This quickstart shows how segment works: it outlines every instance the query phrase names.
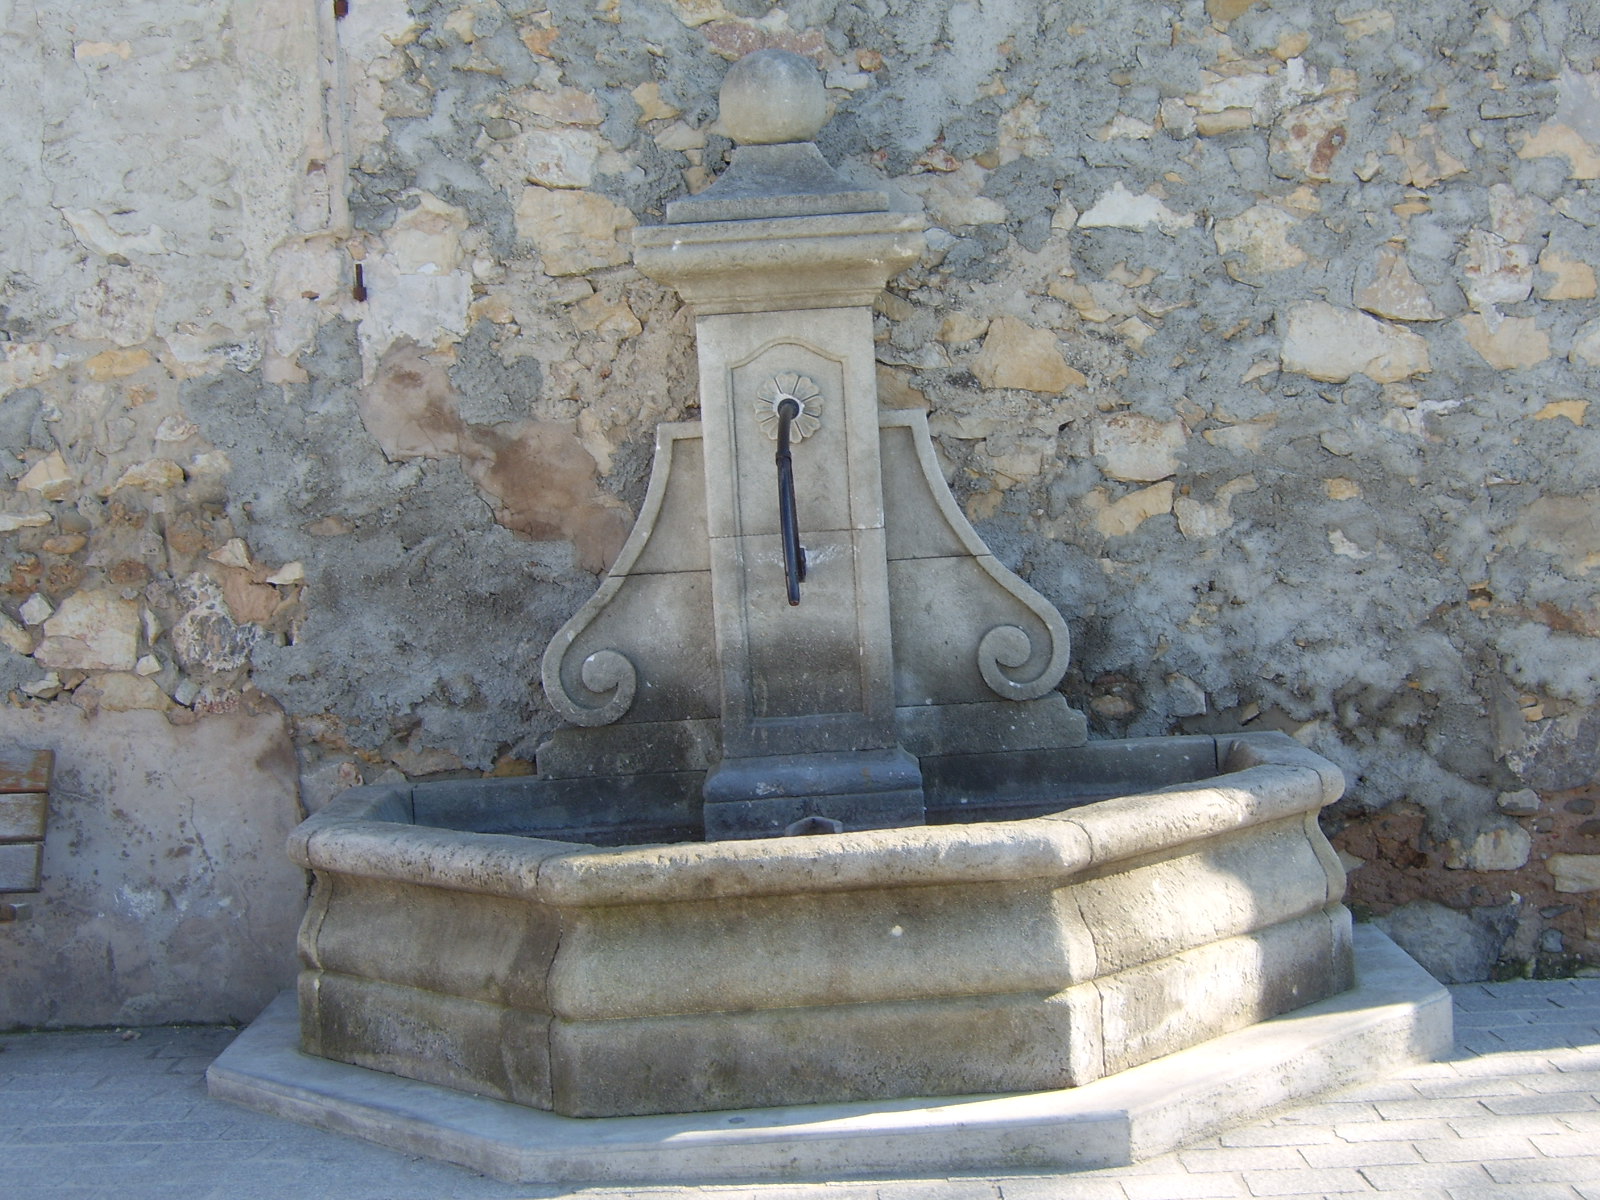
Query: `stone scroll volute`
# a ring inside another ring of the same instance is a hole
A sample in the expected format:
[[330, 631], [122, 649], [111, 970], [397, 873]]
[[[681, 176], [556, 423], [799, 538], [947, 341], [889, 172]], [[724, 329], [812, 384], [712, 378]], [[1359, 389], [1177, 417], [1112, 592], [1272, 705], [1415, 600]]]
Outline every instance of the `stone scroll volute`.
[[995, 700], [1028, 701], [1047, 696], [1061, 680], [1069, 661], [1070, 640], [1064, 619], [1046, 598], [998, 561], [960, 511], [937, 465], [924, 414], [913, 411], [883, 413], [881, 424], [885, 510], [892, 605], [898, 706], [969, 704]]

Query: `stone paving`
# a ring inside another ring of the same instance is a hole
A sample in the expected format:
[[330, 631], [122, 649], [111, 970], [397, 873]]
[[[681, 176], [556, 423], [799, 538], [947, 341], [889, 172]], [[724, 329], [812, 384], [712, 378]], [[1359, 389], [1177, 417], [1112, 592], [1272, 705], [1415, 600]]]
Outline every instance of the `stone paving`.
[[186, 1200], [190, 1199], [495, 1200], [573, 1197], [596, 1200], [1185, 1200], [1189, 1198], [1381, 1196], [1409, 1200], [1600, 1200], [1600, 979], [1455, 986], [1457, 1049], [1449, 1060], [1416, 1068], [1241, 1127], [1133, 1167], [1068, 1174], [649, 1188], [516, 1186], [230, 1106], [206, 1096], [202, 1072], [235, 1031], [213, 1027], [0, 1036], [0, 1196], [7, 1200]]

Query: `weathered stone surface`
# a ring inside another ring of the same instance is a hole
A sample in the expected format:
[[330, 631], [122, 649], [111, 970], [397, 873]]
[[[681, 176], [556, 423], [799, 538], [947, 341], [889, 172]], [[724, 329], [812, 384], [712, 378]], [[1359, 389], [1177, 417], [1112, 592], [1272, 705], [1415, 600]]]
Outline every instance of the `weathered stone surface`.
[[1149, 487], [1135, 491], [1114, 501], [1107, 502], [1104, 493], [1097, 489], [1086, 498], [1091, 509], [1096, 530], [1105, 537], [1123, 536], [1133, 532], [1145, 521], [1154, 516], [1165, 514], [1172, 510], [1174, 487], [1170, 481], [1164, 481]]
[[1358, 307], [1377, 316], [1396, 320], [1433, 321], [1442, 317], [1426, 291], [1413, 277], [1401, 250], [1391, 246], [1381, 251], [1374, 268], [1371, 282], [1357, 289], [1354, 299]]
[[1485, 312], [1500, 304], [1513, 304], [1527, 298], [1532, 289], [1532, 256], [1529, 246], [1511, 243], [1496, 233], [1473, 229], [1468, 235], [1465, 249], [1458, 260], [1465, 282], [1465, 289], [1474, 309]]
[[64, 499], [71, 491], [75, 483], [74, 475], [59, 451], [53, 451], [30, 468], [17, 482], [18, 488], [37, 491], [44, 500], [54, 501]]
[[1093, 437], [1094, 453], [1104, 459], [1103, 473], [1112, 478], [1127, 481], [1150, 482], [1170, 477], [1178, 467], [1178, 455], [1185, 443], [1188, 434], [1181, 420], [1161, 421], [1136, 413], [1119, 413], [1096, 422]]
[[920, 199], [932, 221], [949, 228], [993, 224], [1004, 221], [1008, 214], [1005, 204], [982, 194], [987, 174], [973, 163], [963, 163], [954, 170], [903, 177], [895, 181], [897, 186]]
[[1295, 305], [1289, 312], [1284, 327], [1281, 357], [1284, 370], [1300, 372], [1316, 379], [1339, 382], [1361, 373], [1378, 383], [1393, 382], [1431, 371], [1432, 365], [1427, 342], [1416, 334], [1376, 320], [1360, 313], [1313, 300]]
[[586, 188], [593, 182], [595, 166], [599, 153], [599, 144], [594, 135], [583, 129], [531, 130], [519, 140], [518, 151], [522, 156], [527, 181], [551, 188]]
[[1387, 147], [1390, 153], [1400, 157], [1404, 165], [1404, 181], [1415, 188], [1428, 188], [1445, 179], [1466, 173], [1467, 164], [1446, 149], [1434, 124], [1424, 124], [1415, 138], [1402, 137], [1399, 133], [1392, 136]]
[[442, 275], [457, 268], [461, 260], [461, 238], [469, 223], [465, 210], [446, 202], [429, 192], [423, 191], [416, 195], [417, 203], [400, 215], [384, 236], [385, 248], [400, 274]]
[[1142, 230], [1154, 227], [1163, 233], [1172, 235], [1195, 224], [1195, 214], [1174, 212], [1158, 197], [1147, 193], [1135, 195], [1119, 180], [1107, 191], [1101, 194], [1091, 206], [1078, 217], [1077, 227], [1081, 229], [1114, 228]]
[[1245, 476], [1228, 481], [1220, 487], [1212, 503], [1204, 503], [1185, 496], [1177, 498], [1172, 507], [1183, 537], [1193, 539], [1215, 537], [1229, 529], [1235, 521], [1230, 508], [1233, 498], [1240, 494], [1256, 490], [1259, 485], [1254, 476]]
[[595, 462], [566, 425], [555, 422], [525, 422], [476, 430], [470, 443], [463, 448], [463, 466], [493, 504], [497, 523], [536, 540], [560, 539], [572, 542], [585, 570], [602, 571], [615, 559], [631, 524], [627, 512], [595, 484]]
[[464, 426], [458, 412], [453, 388], [442, 364], [417, 345], [402, 343], [392, 348], [380, 362], [372, 382], [360, 391], [358, 402], [362, 423], [382, 448], [384, 455], [394, 461], [420, 457], [438, 458], [459, 453]]
[[1594, 299], [1597, 294], [1597, 281], [1592, 265], [1580, 259], [1573, 258], [1553, 247], [1547, 247], [1538, 258], [1538, 269], [1553, 277], [1551, 281], [1537, 287], [1541, 300]]
[[1087, 381], [1085, 376], [1068, 365], [1051, 330], [1034, 328], [1014, 317], [1004, 316], [995, 319], [990, 323], [982, 348], [972, 364], [973, 373], [985, 388], [1016, 388], [1039, 392], [1052, 393], [1083, 386]]
[[1548, 336], [1538, 325], [1536, 318], [1503, 317], [1493, 326], [1484, 316], [1474, 313], [1459, 319], [1458, 324], [1468, 344], [1491, 366], [1504, 370], [1524, 368], [1535, 365], [1550, 357], [1551, 350]]
[[[1161, 734], [1179, 718], [1166, 637], [1222, 712], [1253, 701], [1359, 767], [1375, 804], [1407, 798], [1470, 845], [1488, 801], [1458, 781], [1492, 778], [1491, 745], [1543, 783], [1591, 776], [1592, 742], [1566, 717], [1600, 701], [1582, 668], [1596, 622], [1590, 591], [1599, 566], [1585, 404], [1600, 357], [1589, 266], [1596, 258], [1593, 44], [1600, 13], [1568, 2], [1469, 12], [1461, 5], [1251, 7], [1222, 30], [1166, 9], [1107, 7], [1084, 33], [1099, 49], [1076, 60], [950, 0], [880, 16], [878, 6], [805, 5], [805, 32], [707, 0], [691, 25], [634, 1], [543, 10], [362, 0], [339, 23], [344, 92], [326, 75], [310, 8], [152, 3], [99, 8], [94, 29], [42, 17], [6, 27], [0, 89], [8, 235], [0, 245], [0, 470], [13, 485], [54, 450], [80, 478], [58, 501], [22, 487], [0, 513], [12, 678], [5, 690], [69, 706], [81, 673], [17, 663], [42, 633], [18, 609], [35, 592], [57, 604], [108, 577], [162, 614], [140, 637], [164, 687], [199, 695], [167, 632], [189, 607], [167, 599], [181, 576], [232, 536], [245, 539], [260, 570], [299, 560], [309, 583], [287, 583], [272, 633], [238, 669], [293, 710], [310, 777], [330, 775], [358, 745], [373, 776], [413, 735], [482, 766], [529, 749], [555, 718], [527, 686], [540, 639], [572, 613], [587, 588], [567, 542], [512, 540], [488, 516], [501, 505], [461, 475], [458, 452], [387, 459], [362, 425], [357, 396], [392, 347], [412, 342], [451, 374], [465, 422], [541, 421], [567, 427], [595, 463], [593, 487], [636, 510], [653, 422], [697, 415], [688, 313], [624, 264], [551, 280], [514, 229], [526, 173], [512, 151], [534, 130], [598, 146], [587, 188], [642, 219], [721, 173], [723, 142], [709, 121], [720, 52], [798, 37], [823, 58], [837, 115], [823, 141], [828, 161], [864, 187], [916, 178], [944, 222], [874, 322], [885, 403], [932, 410], [938, 450], [1007, 557], [1088, 607], [1082, 679], [1122, 729]], [[1530, 367], [1495, 367], [1455, 328], [1424, 329], [1433, 375], [1376, 398], [1360, 373], [1328, 383], [1283, 370], [1270, 312], [1319, 301], [1403, 323], [1460, 317], [1471, 267], [1484, 336], [1531, 317], [1550, 354]], [[1127, 488], [1096, 478], [1093, 423], [1128, 405], [1193, 429], [1166, 520], [1138, 525], [1139, 553], [1094, 563], [1097, 513]], [[934, 331], [952, 311], [1044, 328], [1093, 387], [982, 392], [966, 375], [982, 335], [940, 342]], [[1555, 915], [1542, 856], [1560, 849], [1560, 827], [1535, 836], [1529, 864], [1484, 886], [1518, 894], [1529, 947], [1548, 930], [1593, 962], [1595, 913]], [[1218, 256], [1210, 219], [1272, 207], [1287, 213], [1308, 263], [1235, 281], [1247, 243]], [[1192, 229], [1077, 227], [1076, 217], [1116, 188], [1198, 219]], [[1495, 301], [1481, 268], [1499, 246], [1540, 254], [1527, 299]], [[1355, 880], [1392, 868], [1432, 898], [1464, 904], [1460, 887], [1393, 844]], [[177, 464], [169, 489], [100, 490], [152, 458]], [[1540, 665], [1496, 733], [1497, 663], [1519, 671]], [[1310, 586], [1335, 592], [1309, 637], [1289, 595]], [[429, 234], [423, 192], [467, 211]], [[1416, 46], [1446, 46], [1422, 76], [1395, 67]], [[1249, 471], [1260, 486], [1222, 511], [1220, 487]], [[1353, 658], [1394, 669], [1397, 678], [1356, 685]], [[264, 616], [262, 579], [224, 601]], [[1038, 0], [1017, 0], [1018, 29], [1043, 13]], [[556, 490], [547, 503], [585, 506], [594, 496]], [[1264, 561], [1283, 582], [1249, 586]], [[1563, 645], [1542, 655], [1529, 624]]]
[[1553, 879], [1556, 891], [1566, 893], [1581, 893], [1600, 890], [1600, 855], [1566, 854], [1553, 854], [1546, 862]]
[[132, 465], [104, 490], [103, 494], [108, 495], [122, 488], [133, 488], [150, 492], [165, 492], [181, 486], [186, 478], [183, 469], [178, 463], [161, 457]]
[[1581, 362], [1590, 366], [1600, 366], [1600, 320], [1588, 324], [1580, 329], [1575, 337], [1567, 359], [1575, 363]]
[[548, 275], [575, 275], [628, 261], [629, 253], [620, 236], [637, 223], [631, 212], [602, 196], [588, 192], [560, 191], [532, 185], [524, 190], [516, 211], [517, 236], [535, 244]]
[[1567, 160], [1569, 177], [1576, 180], [1600, 179], [1600, 151], [1592, 141], [1567, 124], [1556, 122], [1547, 122], [1524, 140], [1518, 151], [1518, 157], [1525, 159], [1559, 157]]
[[1280, 208], [1270, 205], [1255, 205], [1237, 217], [1216, 221], [1213, 232], [1219, 255], [1237, 254], [1241, 257], [1227, 261], [1229, 274], [1240, 279], [1299, 266], [1307, 261], [1306, 253], [1288, 238], [1297, 221], [1294, 216]]
[[1275, 125], [1270, 139], [1271, 159], [1278, 174], [1286, 178], [1302, 178], [1314, 181], [1330, 181], [1342, 151], [1349, 140], [1349, 113], [1351, 96], [1339, 94], [1291, 110], [1283, 115]]
[[1496, 827], [1477, 836], [1466, 850], [1464, 865], [1469, 869], [1487, 871], [1518, 871], [1528, 862], [1531, 850], [1532, 838], [1520, 824]]
[[1503, 812], [1514, 815], [1534, 815], [1540, 811], [1541, 803], [1538, 794], [1531, 789], [1520, 789], [1515, 791], [1500, 793], [1496, 799], [1497, 807]]
[[44, 637], [34, 654], [36, 661], [49, 668], [124, 671], [131, 670], [137, 657], [139, 630], [139, 607], [110, 588], [76, 593], [64, 600], [60, 608], [42, 624]]
[[6, 737], [56, 751], [56, 773], [44, 857], [42, 891], [30, 922], [9, 931], [0, 946], [0, 1008], [9, 1023], [50, 1026], [135, 1025], [187, 1020], [232, 1021], [247, 1020], [294, 978], [294, 928], [304, 908], [304, 874], [281, 854], [282, 843], [297, 821], [295, 754], [285, 721], [278, 712], [212, 717], [179, 728], [154, 711], [84, 713], [72, 705], [9, 713]]

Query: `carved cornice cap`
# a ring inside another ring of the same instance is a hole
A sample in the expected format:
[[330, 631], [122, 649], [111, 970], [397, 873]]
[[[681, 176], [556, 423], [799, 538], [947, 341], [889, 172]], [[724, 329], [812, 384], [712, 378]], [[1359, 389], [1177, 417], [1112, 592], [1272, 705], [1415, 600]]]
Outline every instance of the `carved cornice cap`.
[[642, 273], [675, 289], [700, 315], [871, 305], [890, 278], [916, 261], [925, 249], [921, 214], [873, 212], [739, 221], [640, 227], [633, 234], [635, 264]]

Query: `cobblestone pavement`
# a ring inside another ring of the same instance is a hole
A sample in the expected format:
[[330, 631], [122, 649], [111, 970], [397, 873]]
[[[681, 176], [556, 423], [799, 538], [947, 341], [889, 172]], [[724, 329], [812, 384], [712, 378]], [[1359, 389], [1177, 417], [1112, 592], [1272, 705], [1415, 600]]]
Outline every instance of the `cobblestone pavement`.
[[0, 1036], [0, 1196], [8, 1200], [137, 1200], [337, 1198], [341, 1200], [491, 1200], [568, 1197], [596, 1200], [1180, 1200], [1198, 1197], [1403, 1197], [1407, 1200], [1600, 1200], [1600, 979], [1455, 986], [1457, 1049], [1450, 1060], [1413, 1069], [1238, 1128], [1136, 1166], [1071, 1174], [677, 1187], [561, 1187], [513, 1185], [212, 1101], [204, 1092], [203, 1069], [234, 1035], [231, 1029], [206, 1027]]

